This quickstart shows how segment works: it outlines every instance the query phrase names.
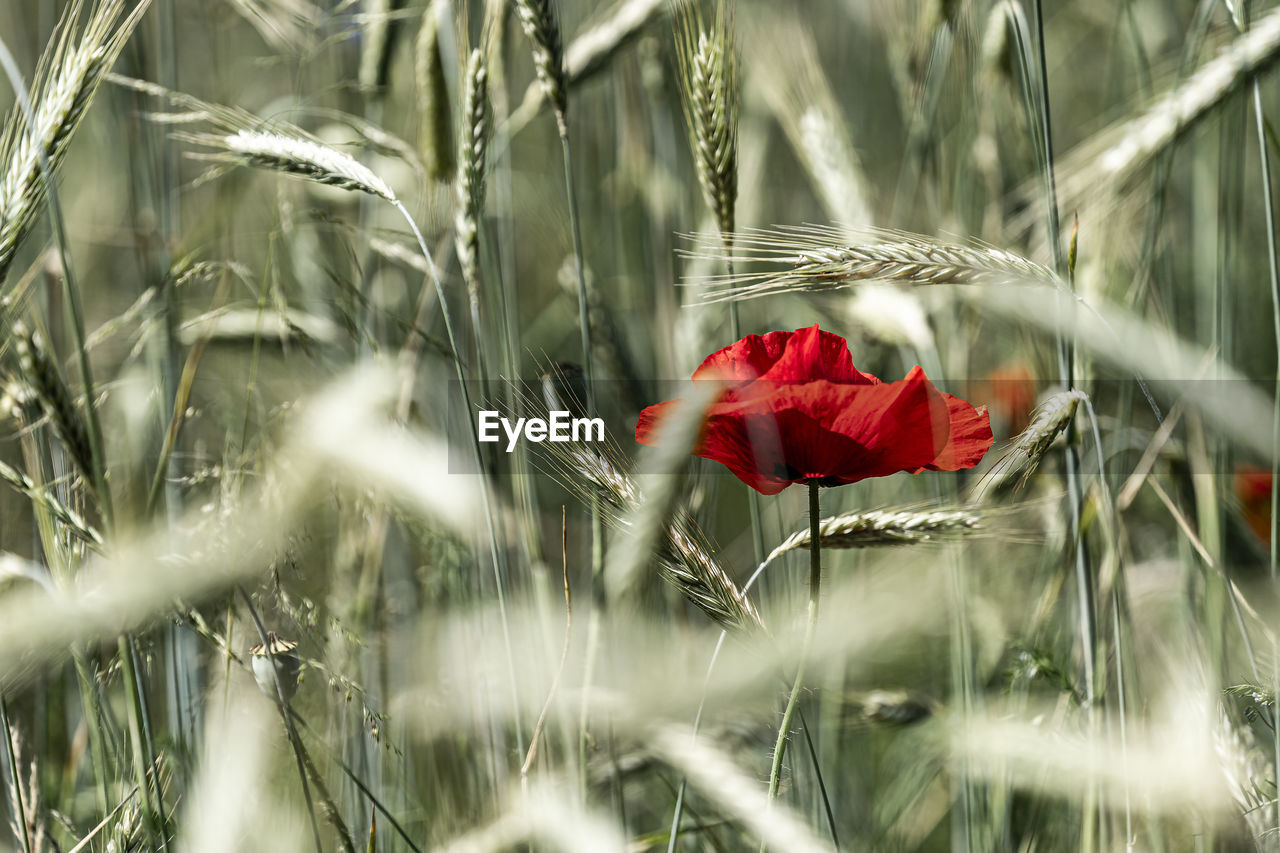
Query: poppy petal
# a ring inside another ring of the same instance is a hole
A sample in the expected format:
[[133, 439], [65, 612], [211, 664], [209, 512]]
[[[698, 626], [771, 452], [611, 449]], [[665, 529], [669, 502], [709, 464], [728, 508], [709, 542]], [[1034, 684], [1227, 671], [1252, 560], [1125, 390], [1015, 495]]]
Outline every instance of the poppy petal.
[[976, 466], [994, 442], [987, 406], [976, 408], [962, 399], [946, 394], [941, 394], [948, 407], [950, 420], [950, 429], [948, 441], [932, 462], [917, 470], [953, 471], [970, 468]]
[[[959, 398], [938, 391], [917, 366], [903, 380], [887, 383], [855, 369], [845, 339], [814, 327], [747, 337], [709, 356], [694, 374], [694, 380], [715, 376], [730, 383], [709, 411], [694, 455], [721, 462], [746, 484], [765, 494], [775, 494], [793, 483], [812, 480], [827, 487], [905, 471], [954, 470], [975, 466], [993, 442], [987, 407], [976, 408]], [[636, 440], [649, 445], [673, 401], [648, 407], [642, 413], [636, 429]]]
[[857, 384], [873, 384], [880, 381], [856, 371], [845, 340], [837, 335], [821, 331], [816, 324], [812, 327], [791, 332], [771, 332], [765, 335], [750, 335], [708, 357], [693, 374], [694, 379], [717, 377], [733, 382], [744, 382], [760, 379], [784, 382], [801, 382], [820, 379]]

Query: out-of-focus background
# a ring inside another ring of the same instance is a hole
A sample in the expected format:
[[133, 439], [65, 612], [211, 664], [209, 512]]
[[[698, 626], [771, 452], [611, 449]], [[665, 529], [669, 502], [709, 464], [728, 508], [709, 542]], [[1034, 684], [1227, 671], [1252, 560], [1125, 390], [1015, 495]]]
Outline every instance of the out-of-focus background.
[[[0, 39], [28, 91], [34, 123], [0, 86], [0, 555], [0, 849], [25, 850], [786, 850], [1273, 850], [1279, 846], [1275, 490], [1280, 293], [1274, 200], [1280, 11], [1240, 2], [899, 0], [704, 3], [466, 0], [22, 0], [0, 6]], [[890, 382], [920, 364], [940, 389], [989, 408], [996, 444], [974, 471], [901, 474], [822, 491], [822, 596], [815, 636], [805, 641], [808, 511], [803, 486], [760, 498], [714, 463], [685, 459], [697, 429], [673, 436], [676, 452], [643, 454], [631, 435], [641, 407], [690, 393], [680, 381], [736, 336], [813, 326], [844, 336], [857, 368]], [[536, 416], [541, 376], [561, 362], [588, 363], [609, 446], [581, 451], [525, 444], [509, 455], [468, 439], [480, 404]], [[787, 693], [806, 662], [784, 762], [772, 766]], [[804, 273], [817, 250], [837, 259], [819, 274]], [[54, 216], [38, 151], [57, 177]], [[544, 81], [563, 96], [563, 137]], [[732, 223], [708, 203], [727, 196]]]

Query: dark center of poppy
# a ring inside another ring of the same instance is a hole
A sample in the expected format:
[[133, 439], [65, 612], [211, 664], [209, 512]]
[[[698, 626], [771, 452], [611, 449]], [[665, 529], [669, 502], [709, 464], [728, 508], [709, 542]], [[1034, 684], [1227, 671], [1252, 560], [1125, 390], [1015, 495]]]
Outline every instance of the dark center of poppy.
[[773, 469], [773, 476], [778, 479], [793, 482], [813, 482], [822, 487], [831, 487], [843, 485], [843, 481], [838, 476], [812, 476], [785, 462], [775, 462]]

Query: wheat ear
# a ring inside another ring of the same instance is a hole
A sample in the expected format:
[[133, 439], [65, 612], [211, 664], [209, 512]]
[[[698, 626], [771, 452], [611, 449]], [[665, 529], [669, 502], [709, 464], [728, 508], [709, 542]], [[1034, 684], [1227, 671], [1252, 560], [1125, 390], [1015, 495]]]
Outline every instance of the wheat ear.
[[42, 506], [74, 535], [92, 547], [100, 548], [103, 542], [100, 532], [86, 521], [79, 513], [69, 507], [48, 490], [40, 487], [24, 473], [0, 461], [0, 478], [33, 503]]
[[19, 321], [12, 327], [20, 368], [27, 382], [34, 391], [38, 402], [74, 464], [87, 484], [94, 485], [93, 458], [87, 428], [58, 366], [48, 351], [41, 336]]
[[460, 157], [457, 174], [457, 214], [455, 230], [456, 250], [462, 275], [467, 286], [476, 334], [479, 335], [479, 222], [482, 214], [484, 199], [486, 156], [492, 128], [488, 89], [488, 76], [482, 51], [478, 49], [472, 51], [467, 67], [463, 105], [463, 122], [459, 144]]
[[[933, 510], [878, 510], [850, 513], [824, 519], [819, 522], [819, 542], [824, 549], [848, 549], [889, 545], [934, 543], [964, 538], [984, 533], [983, 517], [980, 513], [963, 509], [937, 509]], [[809, 547], [811, 538], [808, 528], [794, 532], [770, 553], [764, 562], [769, 563], [785, 553]]]
[[1089, 401], [1087, 394], [1079, 390], [1068, 390], [1050, 396], [1039, 406], [1029, 426], [1013, 440], [1007, 452], [974, 488], [974, 499], [979, 501], [994, 490], [1001, 488], [1012, 476], [1015, 471], [1022, 469], [1015, 488], [1021, 489], [1055, 440], [1070, 425], [1080, 403]]
[[454, 157], [451, 113], [439, 40], [441, 0], [432, 0], [425, 11], [415, 45], [415, 84], [419, 117], [419, 149], [428, 177], [434, 180], [447, 180], [454, 169]]
[[[657, 555], [657, 561], [664, 579], [678, 588], [688, 601], [723, 628], [731, 630], [764, 630], [763, 622], [750, 600], [737, 586], [713, 554], [702, 531], [686, 513], [678, 512], [665, 526], [663, 543]], [[630, 475], [604, 453], [561, 445], [550, 445], [553, 469], [549, 472], [567, 488], [588, 500], [598, 492], [604, 505], [604, 517], [615, 528], [623, 527], [643, 502], [644, 496]]]
[[552, 5], [552, 0], [514, 0], [524, 32], [531, 42], [535, 71], [547, 99], [552, 105], [555, 112], [561, 136], [567, 136], [566, 114], [567, 108], [567, 77], [560, 30]]
[[1097, 164], [1102, 175], [1114, 179], [1123, 179], [1178, 137], [1246, 79], [1261, 71], [1280, 58], [1280, 9], [1274, 9], [1255, 22], [1217, 57], [1202, 66], [1180, 85], [1168, 92], [1142, 116], [1127, 123], [1118, 134], [1121, 140], [1103, 153]]
[[761, 91], [809, 176], [811, 185], [828, 216], [846, 226], [868, 227], [873, 221], [870, 205], [871, 195], [860, 159], [854, 146], [810, 27], [790, 18], [781, 18], [752, 29], [750, 44], [759, 52], [758, 67], [764, 69], [752, 78], [759, 81]]
[[[982, 244], [961, 245], [942, 242], [923, 236], [887, 230], [864, 229], [851, 233], [839, 228], [819, 226], [784, 226], [771, 229], [750, 229], [734, 235], [732, 253], [721, 248], [719, 235], [692, 235], [693, 248], [682, 252], [687, 257], [708, 257], [725, 260], [741, 266], [768, 265], [777, 269], [708, 276], [684, 282], [707, 288], [704, 303], [746, 299], [797, 291], [829, 290], [868, 281], [885, 281], [919, 285], [1040, 283], [1056, 284], [1058, 280], [1049, 269], [1014, 253]], [[880, 240], [857, 245], [848, 241], [861, 236]]]
[[722, 234], [730, 236], [736, 225], [734, 212], [737, 195], [737, 150], [739, 109], [737, 60], [733, 37], [732, 15], [724, 0], [719, 0], [714, 21], [709, 29], [705, 26], [694, 2], [682, 4], [676, 30], [676, 46], [682, 102], [697, 174], [707, 205], [712, 211]]
[[[602, 21], [574, 38], [565, 51], [566, 81], [569, 86], [575, 85], [599, 71], [621, 50], [634, 39], [649, 22], [658, 16], [667, 5], [668, 0], [623, 0], [610, 9]], [[510, 124], [513, 134], [536, 116], [546, 101], [541, 81], [528, 85], [518, 109], [511, 115]]]
[[394, 203], [398, 200], [390, 187], [372, 171], [349, 155], [322, 143], [308, 139], [301, 135], [292, 135], [278, 130], [267, 131], [242, 130], [226, 137], [199, 137], [198, 141], [221, 145], [232, 159], [251, 165], [296, 175], [324, 184], [375, 195]]
[[366, 92], [381, 93], [385, 88], [391, 52], [392, 32], [392, 0], [366, 0], [364, 6], [360, 62], [358, 72], [358, 82], [361, 89]]
[[35, 105], [34, 128], [30, 128], [21, 108], [12, 108], [0, 133], [0, 231], [0, 280], [5, 276], [19, 246], [38, 217], [39, 208], [47, 190], [41, 174], [41, 155], [55, 172], [65, 157], [69, 145], [104, 77], [110, 69], [151, 0], [140, 0], [126, 16], [124, 0], [104, 0], [95, 5], [77, 39], [75, 30], [85, 2], [74, 0], [64, 15], [56, 37], [39, 62], [32, 88], [32, 101]]

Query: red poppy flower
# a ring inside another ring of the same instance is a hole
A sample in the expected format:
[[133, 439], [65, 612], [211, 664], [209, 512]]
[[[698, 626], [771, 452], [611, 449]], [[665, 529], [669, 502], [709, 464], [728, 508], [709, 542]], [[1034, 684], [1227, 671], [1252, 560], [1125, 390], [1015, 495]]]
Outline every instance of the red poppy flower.
[[1257, 537], [1264, 543], [1270, 542], [1272, 477], [1271, 471], [1250, 465], [1237, 466], [1233, 480], [1235, 494], [1240, 501], [1244, 519]]
[[[740, 479], [763, 494], [776, 494], [792, 483], [815, 481], [822, 486], [840, 485], [903, 471], [956, 470], [976, 466], [993, 441], [987, 410], [938, 391], [917, 366], [901, 381], [887, 383], [855, 369], [845, 339], [815, 327], [750, 336], [709, 356], [692, 376], [694, 380], [717, 379], [727, 385], [709, 411], [694, 455], [724, 463]], [[674, 400], [645, 408], [636, 429], [636, 440], [643, 444], [653, 444], [660, 423]]]

